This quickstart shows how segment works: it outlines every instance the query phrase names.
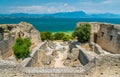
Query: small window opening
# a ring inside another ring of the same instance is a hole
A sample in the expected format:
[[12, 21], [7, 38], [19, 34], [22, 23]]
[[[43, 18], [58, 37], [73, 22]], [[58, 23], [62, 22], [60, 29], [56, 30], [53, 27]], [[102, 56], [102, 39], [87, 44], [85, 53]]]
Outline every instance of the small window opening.
[[112, 34], [111, 36], [110, 34], [110, 40], [114, 39], [113, 38]]
[[104, 36], [104, 32], [102, 32], [102, 38]]

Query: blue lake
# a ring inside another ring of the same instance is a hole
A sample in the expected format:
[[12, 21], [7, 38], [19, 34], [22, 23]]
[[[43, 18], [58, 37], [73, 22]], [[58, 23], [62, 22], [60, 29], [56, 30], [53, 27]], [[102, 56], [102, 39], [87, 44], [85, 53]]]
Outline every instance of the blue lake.
[[35, 28], [42, 32], [43, 31], [49, 31], [53, 32], [62, 31], [73, 31], [75, 29], [77, 21], [78, 22], [103, 22], [116, 24], [120, 24], [120, 19], [113, 19], [99, 18], [0, 18], [0, 24], [16, 24], [22, 21], [27, 22], [33, 24]]

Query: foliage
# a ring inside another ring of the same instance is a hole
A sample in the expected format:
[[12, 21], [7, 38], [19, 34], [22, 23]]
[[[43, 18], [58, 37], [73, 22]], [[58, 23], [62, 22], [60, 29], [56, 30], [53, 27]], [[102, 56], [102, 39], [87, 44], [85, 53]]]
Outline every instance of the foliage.
[[53, 38], [52, 37], [52, 33], [47, 31], [45, 32], [41, 32], [41, 37], [42, 41], [47, 40], [52, 40]]
[[30, 51], [29, 48], [31, 45], [31, 43], [29, 39], [27, 38], [21, 39], [23, 38], [18, 38], [17, 37], [16, 42], [13, 47], [13, 52], [16, 58], [18, 59], [22, 58], [22, 59], [27, 57], [28, 56]]
[[59, 32], [57, 34], [56, 32], [53, 36], [54, 40], [61, 40], [65, 35], [65, 33]]
[[79, 42], [84, 43], [89, 41], [90, 37], [91, 28], [90, 24], [82, 24], [78, 27], [77, 27], [73, 34], [74, 38], [76, 36]]
[[51, 32], [45, 31], [47, 32], [41, 32], [41, 37], [42, 41], [47, 40], [57, 40], [70, 41], [68, 40], [73, 39], [73, 37], [62, 32], [58, 32], [53, 34]]
[[68, 40], [73, 39], [73, 37], [69, 35], [64, 35], [62, 38], [63, 41], [70, 41]]

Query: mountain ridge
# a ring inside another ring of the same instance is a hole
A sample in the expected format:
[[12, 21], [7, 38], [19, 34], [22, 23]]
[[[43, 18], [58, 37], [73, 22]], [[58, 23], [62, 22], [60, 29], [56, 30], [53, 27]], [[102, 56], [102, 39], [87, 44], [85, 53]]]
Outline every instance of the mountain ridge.
[[120, 14], [106, 13], [92, 14], [87, 14], [86, 12], [82, 11], [76, 11], [72, 12], [62, 12], [47, 14], [33, 14], [23, 13], [19, 13], [5, 14], [0, 14], [0, 17], [22, 17], [35, 18], [120, 18]]

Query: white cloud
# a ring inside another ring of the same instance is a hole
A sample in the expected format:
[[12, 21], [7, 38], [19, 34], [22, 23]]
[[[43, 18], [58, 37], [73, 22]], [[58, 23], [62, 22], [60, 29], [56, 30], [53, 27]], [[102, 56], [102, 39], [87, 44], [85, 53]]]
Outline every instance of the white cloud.
[[[120, 7], [120, 0], [102, 0], [99, 2], [96, 1], [95, 3], [94, 1], [85, 1], [85, 2], [80, 2], [75, 5], [78, 6], [80, 10], [81, 9], [81, 10], [84, 10], [85, 12], [87, 12], [87, 13], [106, 13], [106, 12], [109, 12], [109, 13], [116, 13], [116, 14], [120, 14], [120, 9], [119, 8]], [[80, 6], [80, 7], [79, 7]]]
[[104, 13], [106, 12], [115, 13], [119, 14], [120, 12], [120, 8], [119, 10], [120, 4], [120, 0], [100, 0], [102, 1], [94, 0], [96, 1], [90, 0], [89, 1], [87, 0], [85, 1], [79, 0], [79, 3], [78, 1], [73, 3], [57, 2], [53, 2], [39, 5], [25, 6], [18, 6], [4, 7], [0, 7], [0, 13], [4, 12], [9, 13], [20, 13], [18, 12], [27, 13], [50, 13], [61, 12], [76, 11], [80, 11], [80, 10], [84, 11], [88, 13]]
[[119, 4], [120, 2], [120, 0], [105, 0], [101, 3], [108, 4]]
[[66, 3], [64, 3], [63, 6], [68, 6], [68, 4]]
[[69, 4], [65, 3], [58, 3], [60, 4], [54, 3], [49, 3], [49, 4], [38, 6], [21, 6], [13, 7], [9, 7], [9, 11], [8, 9], [9, 13], [17, 13], [21, 12], [28, 13], [49, 13], [62, 12], [71, 11], [75, 11], [76, 10], [75, 7], [69, 6]]

